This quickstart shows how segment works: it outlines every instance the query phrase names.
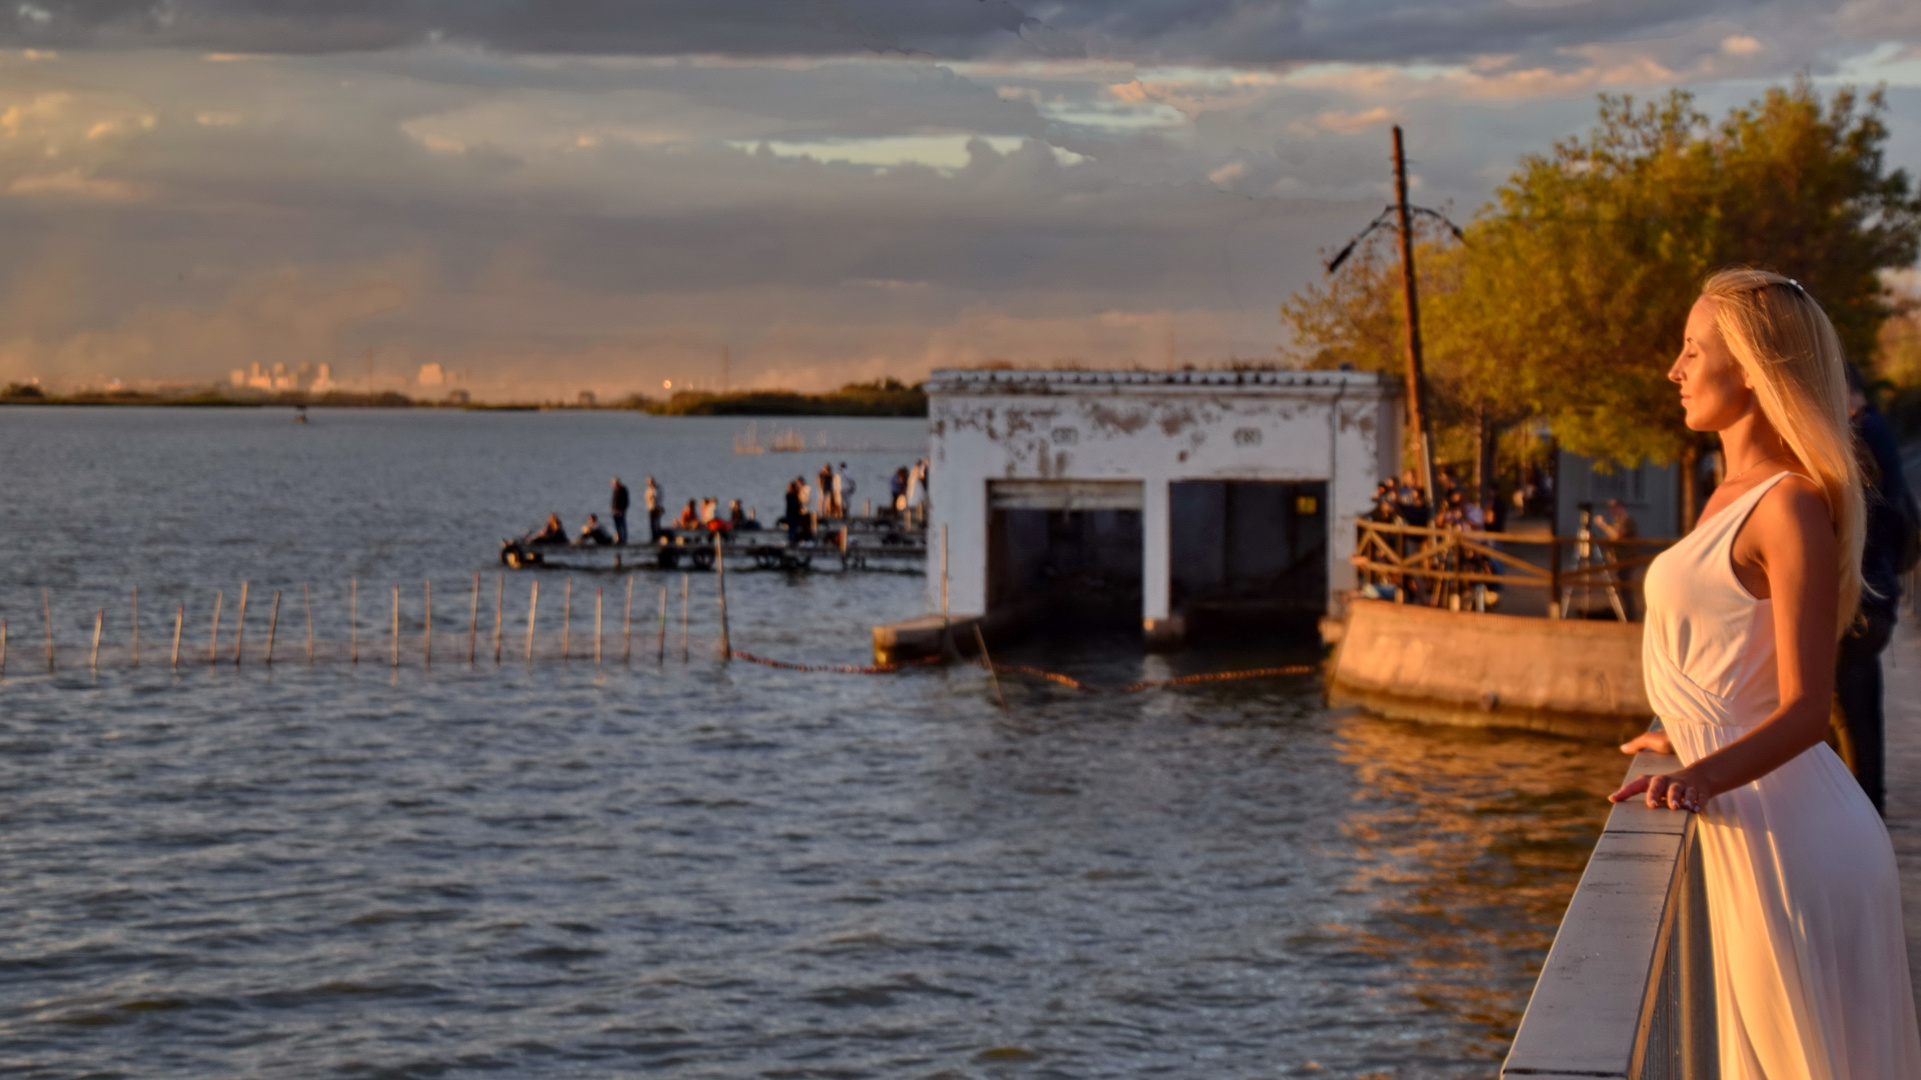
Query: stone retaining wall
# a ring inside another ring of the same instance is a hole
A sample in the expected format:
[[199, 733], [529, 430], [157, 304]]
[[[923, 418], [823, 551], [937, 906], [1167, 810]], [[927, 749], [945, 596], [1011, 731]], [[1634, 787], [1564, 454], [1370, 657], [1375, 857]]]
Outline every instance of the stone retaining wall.
[[1462, 612], [1360, 599], [1351, 602], [1328, 678], [1328, 697], [1337, 704], [1358, 704], [1388, 717], [1474, 726], [1530, 729], [1589, 739], [1623, 740], [1645, 730], [1652, 716], [1644, 691], [1640, 659], [1642, 625], [1609, 621], [1563, 620]]

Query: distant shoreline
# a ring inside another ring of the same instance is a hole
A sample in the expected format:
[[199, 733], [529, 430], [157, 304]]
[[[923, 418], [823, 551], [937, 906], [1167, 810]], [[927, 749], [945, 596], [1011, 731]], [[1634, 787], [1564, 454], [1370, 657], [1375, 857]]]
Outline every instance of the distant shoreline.
[[926, 396], [920, 384], [909, 386], [891, 381], [850, 385], [825, 394], [806, 394], [783, 390], [762, 390], [721, 393], [683, 391], [663, 400], [634, 395], [612, 402], [472, 402], [416, 399], [397, 392], [362, 394], [335, 391], [315, 396], [301, 392], [236, 396], [213, 390], [168, 395], [135, 391], [117, 391], [52, 394], [30, 385], [14, 384], [0, 389], [0, 406], [59, 407], [94, 406], [123, 407], [250, 408], [370, 408], [452, 410], [486, 412], [573, 411], [640, 412], [658, 416], [926, 417]]

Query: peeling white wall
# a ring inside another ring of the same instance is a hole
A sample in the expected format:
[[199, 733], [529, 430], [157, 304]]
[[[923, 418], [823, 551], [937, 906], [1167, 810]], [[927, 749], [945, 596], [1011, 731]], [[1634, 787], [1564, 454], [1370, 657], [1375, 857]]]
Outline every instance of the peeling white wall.
[[936, 371], [930, 382], [930, 518], [929, 607], [940, 610], [940, 538], [945, 528], [951, 613], [982, 614], [986, 607], [989, 479], [1136, 480], [1143, 482], [1143, 619], [1165, 619], [1170, 602], [1168, 484], [1184, 480], [1327, 481], [1329, 509], [1328, 579], [1333, 590], [1352, 589], [1356, 577], [1349, 562], [1355, 519], [1369, 510], [1376, 482], [1399, 472], [1402, 414], [1398, 383], [1367, 372], [1036, 372]]

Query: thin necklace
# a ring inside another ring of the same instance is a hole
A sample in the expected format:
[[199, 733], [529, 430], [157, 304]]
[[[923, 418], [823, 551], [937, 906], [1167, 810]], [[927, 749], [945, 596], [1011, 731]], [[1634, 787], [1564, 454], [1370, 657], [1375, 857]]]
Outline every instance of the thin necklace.
[[1761, 464], [1771, 460], [1779, 459], [1782, 455], [1774, 454], [1765, 457], [1751, 464], [1723, 481], [1723, 485], [1731, 484]]

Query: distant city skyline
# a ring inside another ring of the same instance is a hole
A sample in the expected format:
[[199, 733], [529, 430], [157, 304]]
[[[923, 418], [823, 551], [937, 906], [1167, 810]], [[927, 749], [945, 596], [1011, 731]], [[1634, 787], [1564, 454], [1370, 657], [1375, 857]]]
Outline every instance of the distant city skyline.
[[1275, 308], [1388, 199], [1388, 125], [1405, 124], [1417, 200], [1469, 218], [1523, 155], [1591, 126], [1597, 92], [1651, 96], [1682, 85], [1712, 114], [1805, 71], [1823, 83], [1888, 84], [1894, 165], [1921, 168], [1921, 5], [1874, 0], [1827, 5], [1477, 3], [1185, 5], [1067, 0], [1027, 8], [968, 0], [730, 5], [724, 20], [710, 7], [428, 3], [350, 17], [237, 0], [173, 4], [165, 17], [82, 3], [27, 4], [0, 18], [0, 219], [12, 240], [0, 255], [0, 381], [230, 383], [234, 373], [328, 364], [342, 389], [361, 389], [370, 351], [379, 387], [442, 393], [421, 371], [462, 372], [458, 387], [484, 399], [663, 394], [663, 385], [810, 390], [988, 360], [1097, 366], [1274, 359], [1285, 342]]

